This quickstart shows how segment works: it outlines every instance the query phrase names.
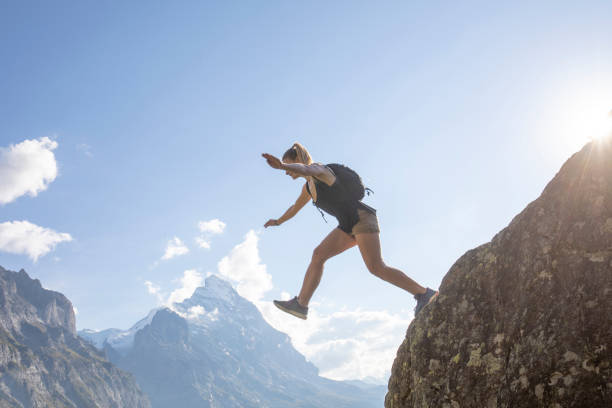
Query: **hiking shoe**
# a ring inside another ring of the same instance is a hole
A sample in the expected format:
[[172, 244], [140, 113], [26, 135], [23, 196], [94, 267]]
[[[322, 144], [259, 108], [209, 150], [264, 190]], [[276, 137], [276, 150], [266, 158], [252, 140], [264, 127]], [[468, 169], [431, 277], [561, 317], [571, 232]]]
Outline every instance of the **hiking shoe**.
[[440, 293], [429, 288], [427, 288], [425, 293], [421, 294], [414, 295], [414, 297], [417, 301], [417, 304], [414, 310], [415, 317], [419, 312], [420, 312], [422, 308], [426, 306], [432, 300]]
[[304, 307], [300, 305], [298, 301], [297, 296], [292, 299], [287, 301], [283, 301], [275, 300], [273, 302], [279, 309], [283, 311], [305, 320], [307, 319], [308, 307]]

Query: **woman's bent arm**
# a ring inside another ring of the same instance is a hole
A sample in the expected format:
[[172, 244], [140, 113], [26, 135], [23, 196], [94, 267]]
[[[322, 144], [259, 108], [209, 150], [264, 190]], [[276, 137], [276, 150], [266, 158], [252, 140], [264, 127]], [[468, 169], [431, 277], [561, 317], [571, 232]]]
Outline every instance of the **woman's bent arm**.
[[[294, 205], [293, 205], [277, 220], [271, 220], [267, 222], [265, 226], [275, 225], [279, 225], [290, 219], [298, 213], [305, 205], [310, 199], [310, 195], [308, 193], [306, 188], [306, 184], [304, 184], [300, 195], [296, 201]], [[276, 221], [276, 223], [271, 223], [271, 221]]]
[[300, 194], [300, 195], [294, 204], [279, 218], [279, 222], [282, 223], [286, 221], [296, 215], [305, 205], [310, 199], [310, 195], [308, 194], [305, 183]]

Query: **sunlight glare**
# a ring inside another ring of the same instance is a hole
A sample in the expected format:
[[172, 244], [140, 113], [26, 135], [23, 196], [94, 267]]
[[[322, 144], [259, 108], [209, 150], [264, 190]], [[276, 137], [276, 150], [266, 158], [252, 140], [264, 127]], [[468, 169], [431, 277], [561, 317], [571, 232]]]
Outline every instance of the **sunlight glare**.
[[592, 103], [596, 101], [590, 101], [577, 108], [568, 124], [571, 132], [589, 140], [599, 140], [609, 135], [612, 131], [612, 116], [608, 106], [602, 103], [598, 105]]
[[612, 86], [598, 86], [586, 87], [583, 83], [580, 90], [575, 87], [569, 87], [563, 91], [552, 105], [552, 111], [556, 118], [556, 124], [553, 128], [557, 137], [557, 141], [563, 146], [568, 147], [568, 151], [574, 151], [579, 149], [585, 144], [591, 141], [601, 140], [607, 137], [612, 137], [612, 117], [611, 113], [612, 103]]

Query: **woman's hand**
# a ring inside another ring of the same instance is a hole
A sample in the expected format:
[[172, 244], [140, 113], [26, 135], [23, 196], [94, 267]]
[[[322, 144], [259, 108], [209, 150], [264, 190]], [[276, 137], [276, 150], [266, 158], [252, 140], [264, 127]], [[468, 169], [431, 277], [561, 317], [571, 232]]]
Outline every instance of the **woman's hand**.
[[282, 224], [276, 219], [270, 219], [265, 223], [264, 227], [266, 227], [266, 228], [270, 226], [278, 226]]
[[282, 169], [282, 163], [279, 159], [272, 155], [267, 153], [263, 153], [262, 155], [270, 166], [275, 169]]

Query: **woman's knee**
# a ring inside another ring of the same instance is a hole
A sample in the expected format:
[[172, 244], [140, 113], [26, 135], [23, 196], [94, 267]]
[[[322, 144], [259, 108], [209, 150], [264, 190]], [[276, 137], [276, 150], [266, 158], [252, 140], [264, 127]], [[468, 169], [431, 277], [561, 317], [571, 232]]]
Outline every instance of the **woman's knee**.
[[384, 273], [386, 266], [383, 261], [378, 261], [376, 262], [370, 262], [366, 264], [367, 268], [368, 268], [369, 272], [378, 277], [381, 277]]
[[326, 250], [320, 246], [317, 246], [313, 251], [311, 262], [313, 262], [323, 264], [329, 258], [328, 254]]

